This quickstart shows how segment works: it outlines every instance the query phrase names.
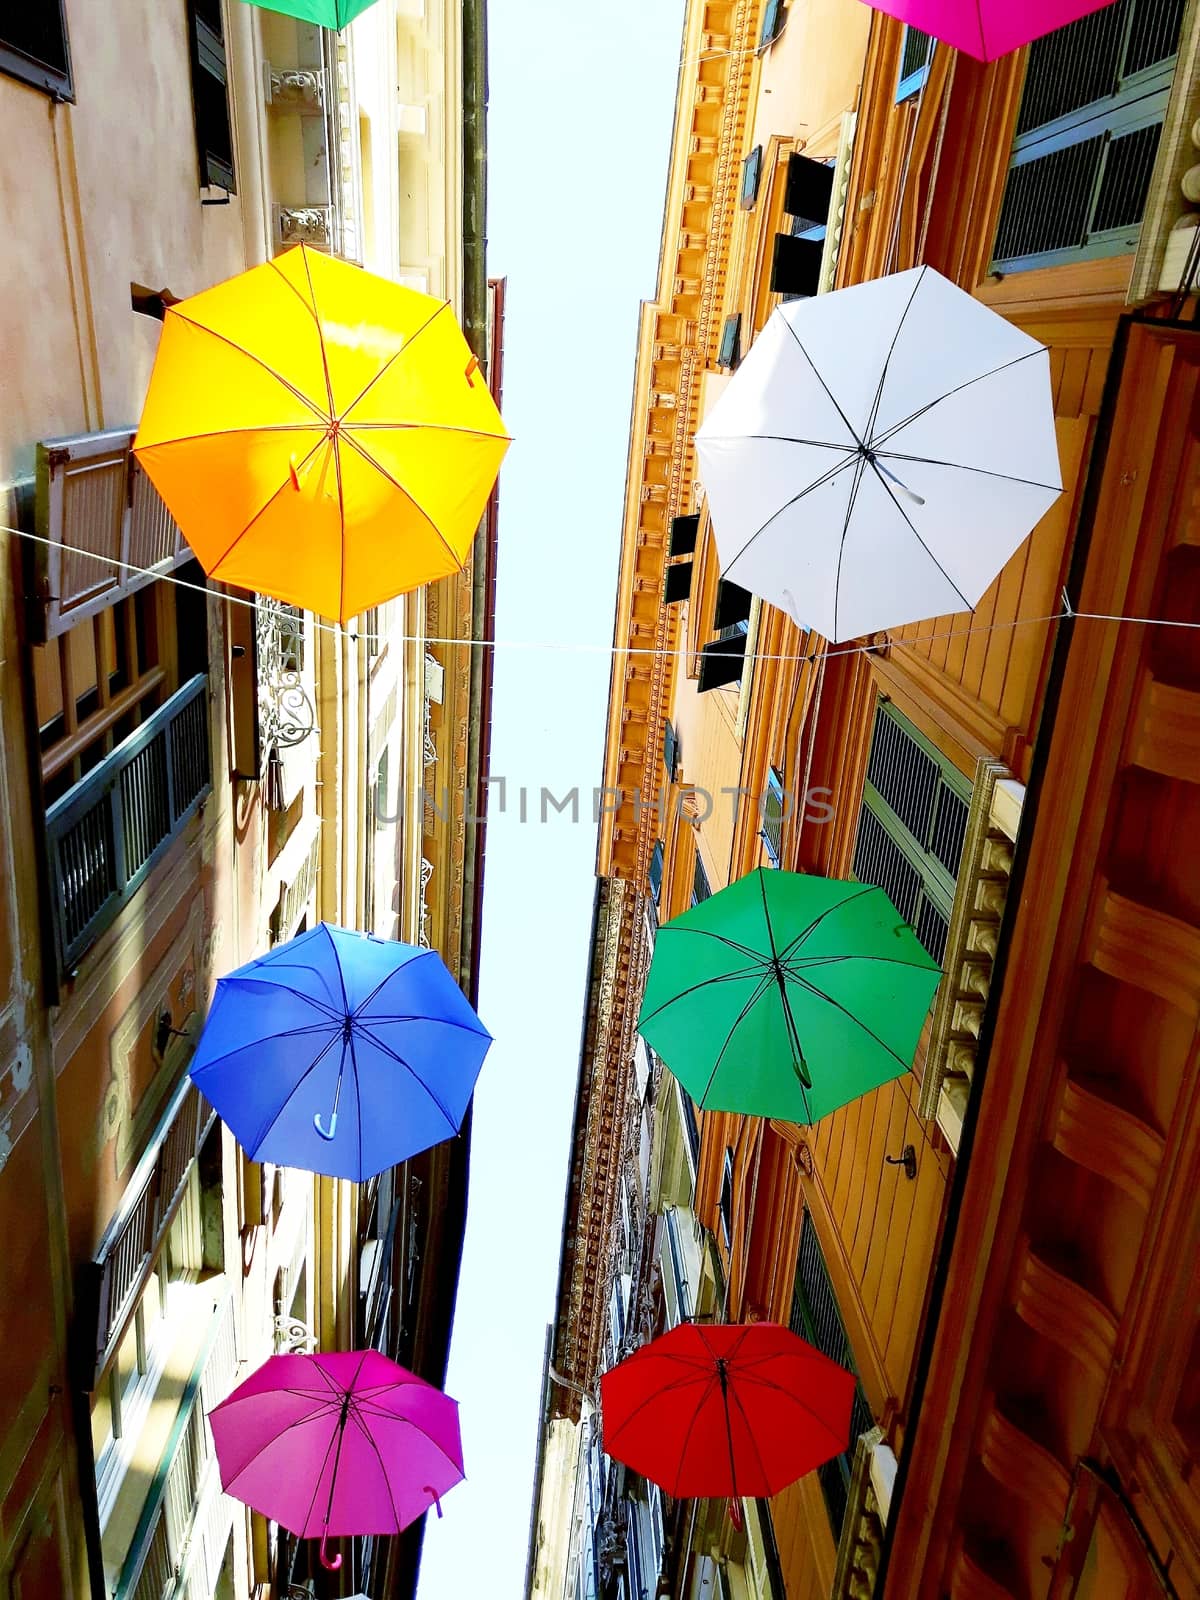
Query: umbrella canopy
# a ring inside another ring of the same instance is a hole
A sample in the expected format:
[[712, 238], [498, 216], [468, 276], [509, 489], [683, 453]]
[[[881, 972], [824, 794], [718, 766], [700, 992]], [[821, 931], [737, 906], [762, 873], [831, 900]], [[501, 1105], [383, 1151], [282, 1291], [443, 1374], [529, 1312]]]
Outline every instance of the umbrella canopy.
[[249, 0], [258, 7], [287, 15], [331, 29], [340, 30], [375, 2], [375, 0]]
[[867, 0], [873, 7], [983, 61], [990, 61], [1110, 4], [1114, 0]]
[[189, 1069], [194, 1081], [253, 1159], [361, 1181], [457, 1133], [491, 1039], [436, 952], [322, 924], [218, 980], [214, 1000]]
[[695, 437], [723, 574], [834, 642], [973, 607], [1061, 490], [1047, 349], [928, 267], [922, 267], [815, 298], [784, 304], [774, 313]]
[[448, 303], [417, 293], [301, 245], [267, 263], [168, 308], [134, 450], [209, 575], [343, 621], [365, 609], [462, 568], [509, 442], [500, 416]]
[[810, 1124], [909, 1068], [940, 972], [883, 891], [874, 887], [760, 868], [662, 926], [657, 934], [639, 1019], [640, 1031], [700, 1107]]
[[370, 1351], [308, 1355], [284, 1354], [271, 1357], [209, 1414], [224, 1491], [302, 1538], [399, 1533], [464, 1478], [457, 1402], [379, 1353]]
[[856, 1379], [786, 1328], [766, 1322], [746, 1325], [681, 1324], [635, 1352], [601, 1377], [601, 1402], [604, 1450], [676, 1498], [770, 1496], [847, 1449]]

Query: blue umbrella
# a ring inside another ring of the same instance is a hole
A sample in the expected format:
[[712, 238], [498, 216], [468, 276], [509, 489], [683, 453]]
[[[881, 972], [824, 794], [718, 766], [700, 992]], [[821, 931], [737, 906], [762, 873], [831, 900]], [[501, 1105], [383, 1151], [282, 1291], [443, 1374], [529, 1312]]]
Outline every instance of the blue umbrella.
[[253, 1159], [361, 1181], [457, 1133], [491, 1039], [436, 951], [321, 924], [222, 978], [189, 1070], [192, 1078]]

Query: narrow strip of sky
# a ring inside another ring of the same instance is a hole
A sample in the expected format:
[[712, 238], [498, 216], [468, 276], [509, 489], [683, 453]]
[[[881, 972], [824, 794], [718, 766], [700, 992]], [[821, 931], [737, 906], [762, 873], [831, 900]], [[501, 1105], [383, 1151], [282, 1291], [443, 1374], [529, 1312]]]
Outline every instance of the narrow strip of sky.
[[[490, 0], [489, 272], [507, 277], [503, 412], [515, 440], [501, 475], [497, 635], [512, 639], [561, 638], [607, 646], [611, 640], [640, 300], [654, 296], [683, 19], [683, 0], [609, 0], [603, 7], [550, 0]], [[595, 879], [595, 832], [589, 800], [601, 777], [610, 660], [606, 649], [592, 654], [496, 651], [492, 773], [534, 797], [523, 821], [513, 801], [489, 818], [482, 929], [480, 1015], [495, 1037], [475, 1098], [467, 1232], [447, 1388], [460, 1402], [467, 1481], [446, 1499], [443, 1520], [427, 1519], [419, 1600], [460, 1600], [480, 1594], [515, 1600], [523, 1593], [545, 1328], [553, 1313]], [[578, 821], [538, 807], [542, 787], [559, 796], [575, 785], [584, 797]]]

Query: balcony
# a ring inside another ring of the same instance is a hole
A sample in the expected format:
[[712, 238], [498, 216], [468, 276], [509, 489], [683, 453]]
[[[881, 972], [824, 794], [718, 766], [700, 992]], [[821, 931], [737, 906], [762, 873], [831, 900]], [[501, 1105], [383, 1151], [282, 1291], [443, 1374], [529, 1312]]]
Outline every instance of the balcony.
[[233, 1524], [234, 1502], [222, 1493], [216, 1457], [207, 1415], [229, 1392], [235, 1381], [237, 1367], [232, 1300], [225, 1298], [218, 1306], [187, 1385], [167, 1445], [131, 1544], [130, 1553], [114, 1590], [116, 1600], [191, 1600], [216, 1593]]
[[46, 819], [51, 911], [60, 975], [72, 975], [83, 954], [114, 921], [211, 791], [208, 679], [203, 673], [191, 679], [49, 810]]

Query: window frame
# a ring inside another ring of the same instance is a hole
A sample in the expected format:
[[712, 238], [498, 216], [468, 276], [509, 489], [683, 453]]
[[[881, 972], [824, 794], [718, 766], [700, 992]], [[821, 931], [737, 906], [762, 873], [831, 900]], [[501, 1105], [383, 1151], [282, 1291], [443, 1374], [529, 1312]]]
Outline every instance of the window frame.
[[[785, 791], [782, 775], [774, 766], [769, 766], [767, 773], [767, 787], [763, 798], [759, 834], [773, 868], [780, 868], [782, 861], [782, 830], [785, 819], [784, 801]], [[773, 839], [768, 822], [769, 808], [771, 800], [778, 800], [777, 832]]]
[[736, 371], [742, 358], [741, 342], [742, 324], [742, 315], [740, 311], [732, 313], [724, 319], [716, 356], [715, 365], [718, 369]]
[[909, 24], [903, 24], [899, 52], [898, 79], [893, 102], [898, 105], [920, 93], [928, 79], [937, 42], [931, 35], [925, 35], [928, 42], [928, 49], [922, 66], [901, 77], [909, 34], [914, 32], [923, 34], [924, 30], [918, 29]]
[[65, 67], [62, 71], [32, 57], [5, 38], [0, 24], [0, 73], [50, 96], [52, 100], [72, 103], [76, 100], [65, 0], [51, 0], [57, 10], [62, 41]]
[[[201, 190], [215, 186], [231, 196], [237, 193], [237, 152], [235, 148], [234, 123], [230, 108], [229, 53], [222, 15], [222, 31], [219, 38], [199, 12], [197, 0], [187, 0], [188, 41], [191, 66], [191, 88], [199, 183]], [[224, 93], [225, 121], [230, 152], [229, 164], [206, 146], [205, 133], [207, 124], [202, 116], [199, 89], [201, 73], [220, 83]]]
[[[1008, 164], [993, 235], [988, 271], [1005, 275], [1136, 252], [1146, 207], [1137, 221], [1103, 229], [1092, 229], [1114, 143], [1147, 127], [1164, 127], [1179, 57], [1179, 40], [1172, 55], [1129, 74], [1123, 71], [1137, 7], [1143, 0], [1133, 0], [1128, 12], [1117, 67], [1116, 87], [1112, 92], [1014, 135], [1008, 151]], [[1013, 175], [1021, 168], [1103, 136], [1104, 142], [1092, 180], [1082, 243], [1012, 256], [996, 255]], [[1036, 70], [1038, 46], [1055, 36], [1051, 33], [1031, 45], [1016, 115], [1018, 125], [1032, 70]], [[1153, 161], [1149, 183], [1153, 184]]]
[[769, 48], [780, 36], [786, 24], [787, 18], [787, 0], [766, 0], [758, 46], [760, 52]]
[[763, 146], [757, 143], [743, 159], [739, 189], [739, 207], [743, 210], [753, 210], [757, 203], [760, 187], [763, 165]]
[[[958, 878], [951, 878], [943, 863], [912, 832], [870, 780], [869, 771], [870, 762], [883, 720], [890, 720], [938, 769], [940, 782], [964, 804], [964, 840], [965, 836], [965, 817], [969, 812], [973, 783], [888, 698], [881, 696], [876, 699], [868, 755], [868, 771], [864, 773], [862, 794], [855, 833], [854, 852], [856, 858], [864, 810], [869, 812], [920, 880], [920, 893], [945, 921], [948, 929], [952, 917]], [[915, 933], [918, 918], [915, 913], [911, 921]], [[858, 879], [852, 865], [851, 873], [855, 881], [868, 881]]]
[[733, 1228], [733, 1195], [734, 1173], [733, 1150], [732, 1146], [727, 1146], [725, 1151], [718, 1202], [718, 1218], [722, 1236], [727, 1251], [732, 1251]]

